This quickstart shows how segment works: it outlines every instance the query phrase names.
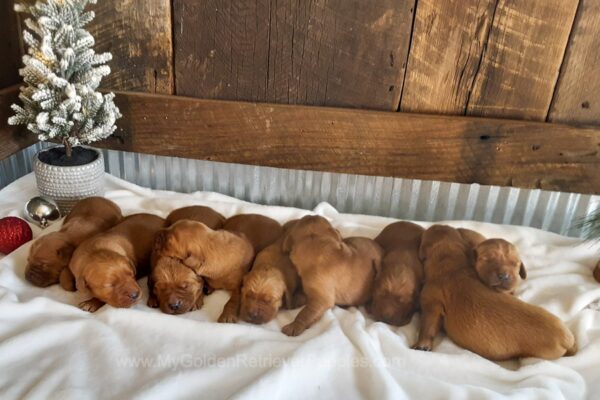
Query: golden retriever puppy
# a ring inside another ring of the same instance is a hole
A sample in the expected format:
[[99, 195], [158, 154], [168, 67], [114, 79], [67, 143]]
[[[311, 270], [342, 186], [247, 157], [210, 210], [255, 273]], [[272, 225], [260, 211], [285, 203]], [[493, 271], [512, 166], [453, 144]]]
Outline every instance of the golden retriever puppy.
[[469, 247], [472, 251], [475, 269], [481, 281], [488, 286], [504, 293], [513, 294], [519, 284], [521, 279], [526, 279], [527, 275], [526, 269], [515, 246], [509, 242], [503, 239], [487, 239], [482, 235], [477, 232], [459, 227], [458, 231]]
[[169, 257], [157, 257], [153, 253], [151, 265], [151, 272], [148, 279], [149, 295], [147, 305], [154, 308], [159, 307], [162, 312], [168, 314], [180, 314], [196, 310], [201, 308], [203, 304], [205, 282], [203, 278], [195, 273], [192, 269], [183, 264], [180, 260]]
[[[149, 297], [147, 302], [148, 306], [155, 308], [159, 307], [162, 312], [169, 314], [180, 314], [202, 308], [204, 293], [208, 288], [202, 277], [198, 275], [191, 269], [183, 264], [181, 260], [168, 257], [163, 257], [158, 254], [161, 249], [155, 248], [153, 252], [151, 263], [151, 271], [148, 278]], [[167, 217], [167, 226], [181, 220], [191, 220], [203, 223], [211, 229], [220, 229], [223, 225], [225, 218], [211, 208], [203, 206], [191, 206], [174, 210]]]
[[169, 226], [180, 220], [185, 219], [202, 222], [211, 229], [221, 229], [225, 221], [225, 217], [211, 208], [206, 206], [189, 206], [173, 210], [166, 218], [167, 226]]
[[367, 311], [376, 319], [393, 325], [402, 326], [410, 322], [413, 315], [418, 309], [420, 291], [423, 283], [423, 267], [419, 257], [419, 246], [424, 229], [419, 225], [409, 222], [400, 221], [389, 225], [374, 239], [385, 251], [380, 273], [376, 277], [371, 301], [367, 306]]
[[468, 244], [457, 230], [448, 226], [434, 225], [423, 234], [420, 250], [420, 256], [424, 261], [425, 283], [421, 293], [421, 323], [418, 341], [413, 348], [428, 351], [432, 349], [434, 339], [442, 327], [455, 343], [490, 360], [504, 360], [521, 357], [536, 357], [546, 359], [555, 359], [575, 352], [575, 340], [568, 328], [556, 317], [542, 308], [528, 304], [513, 296], [509, 296], [489, 288], [479, 280], [470, 260]]
[[137, 302], [141, 296], [141, 290], [136, 279], [144, 276], [148, 273], [151, 253], [156, 233], [165, 226], [165, 219], [149, 214], [134, 214], [123, 219], [123, 221], [109, 230], [85, 241], [76, 249], [70, 262], [69, 267], [75, 278], [77, 290], [90, 295], [91, 299], [83, 302], [78, 306], [84, 310], [93, 312], [106, 303], [114, 307], [129, 307]]
[[65, 219], [60, 230], [41, 236], [31, 246], [25, 271], [26, 280], [38, 287], [46, 287], [60, 282], [63, 289], [71, 291], [75, 290], [73, 278], [68, 267], [72, 255], [76, 247], [85, 240], [112, 227], [121, 221], [122, 217], [120, 208], [110, 200], [100, 197], [90, 197], [77, 202]]
[[286, 253], [290, 253], [294, 244], [305, 238], [320, 236], [327, 236], [342, 242], [343, 239], [339, 231], [332, 226], [324, 217], [313, 215], [307, 215], [300, 219], [288, 221], [284, 226], [284, 234], [282, 238], [282, 250]]
[[[196, 275], [201, 276], [210, 287], [216, 289], [224, 289], [231, 292], [231, 296], [219, 318], [219, 322], [236, 322], [239, 314], [240, 292], [243, 277], [251, 266], [254, 256], [253, 248], [250, 242], [244, 237], [225, 230], [212, 230], [202, 223], [189, 220], [181, 220], [161, 232], [156, 236], [156, 257], [169, 257], [177, 260], [192, 270]], [[153, 274], [154, 285], [159, 285], [158, 275]], [[178, 285], [179, 281], [171, 283]]]
[[374, 279], [379, 270], [383, 251], [375, 241], [360, 237], [353, 237], [342, 240], [340, 234], [324, 218], [317, 216], [306, 216], [291, 227], [284, 237], [281, 249], [290, 251], [290, 258], [300, 277], [307, 302], [293, 322], [283, 327], [282, 332], [290, 337], [299, 335], [321, 318], [326, 311], [336, 305], [349, 306], [360, 306], [370, 301]]
[[241, 301], [240, 316], [244, 321], [256, 324], [262, 324], [270, 321], [276, 316], [277, 312], [283, 305], [290, 310], [296, 306], [294, 300], [295, 294], [299, 287], [299, 277], [288, 255], [281, 250], [281, 239], [262, 250], [256, 257], [251, 270], [244, 278], [241, 293]]
[[223, 225], [223, 229], [232, 232], [243, 235], [249, 240], [253, 247], [256, 254], [280, 238], [283, 232], [282, 226], [276, 221], [268, 217], [257, 214], [239, 214], [227, 219]]

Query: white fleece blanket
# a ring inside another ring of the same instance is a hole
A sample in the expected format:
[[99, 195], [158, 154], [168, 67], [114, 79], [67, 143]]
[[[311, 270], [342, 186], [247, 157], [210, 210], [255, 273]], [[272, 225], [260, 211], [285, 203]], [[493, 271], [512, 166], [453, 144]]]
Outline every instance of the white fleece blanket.
[[[475, 229], [490, 237], [503, 237], [518, 245], [530, 275], [517, 294], [522, 299], [545, 308], [563, 319], [575, 334], [579, 345], [579, 354], [552, 362], [535, 359], [495, 363], [458, 347], [448, 339], [440, 337], [431, 353], [410, 350], [417, 336], [418, 315], [407, 326], [399, 328], [372, 321], [361, 308], [332, 309], [313, 327], [297, 338], [288, 338], [279, 329], [292, 320], [299, 310], [281, 312], [276, 320], [263, 326], [245, 324], [219, 324], [215, 322], [228, 297], [227, 293], [220, 291], [208, 296], [201, 310], [179, 316], [166, 315], [145, 305], [147, 292], [141, 303], [130, 309], [116, 309], [106, 305], [93, 315], [80, 310], [76, 306], [82, 299], [79, 294], [64, 292], [57, 286], [46, 289], [35, 288], [24, 280], [23, 274], [29, 243], [0, 260], [0, 398], [59, 398], [63, 399], [114, 398], [336, 398], [489, 399], [502, 398], [537, 399], [560, 398], [575, 399], [600, 397], [600, 285], [592, 279], [592, 268], [598, 257], [598, 249], [577, 240], [529, 228], [468, 222], [451, 222], [452, 225]], [[108, 176], [106, 196], [121, 205], [125, 214], [144, 211], [164, 216], [174, 208], [195, 204], [208, 205], [227, 216], [239, 213], [261, 213], [283, 222], [312, 212], [299, 209], [251, 204], [215, 193], [182, 194], [145, 189]], [[375, 236], [392, 219], [369, 216], [340, 214], [328, 204], [322, 202], [313, 212], [327, 217], [345, 235]], [[30, 174], [0, 191], [0, 216], [19, 215], [26, 200], [37, 194], [33, 178]], [[35, 237], [45, 233], [34, 228]], [[57, 223], [46, 232], [59, 228]]]

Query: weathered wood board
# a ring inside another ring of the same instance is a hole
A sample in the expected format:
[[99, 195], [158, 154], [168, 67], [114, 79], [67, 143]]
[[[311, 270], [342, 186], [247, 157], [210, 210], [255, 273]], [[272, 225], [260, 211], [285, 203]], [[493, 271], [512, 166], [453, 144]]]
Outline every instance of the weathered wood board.
[[173, 0], [174, 12], [176, 92], [179, 95], [218, 99], [230, 99], [265, 102], [340, 106], [390, 110], [398, 108], [409, 44], [414, 4], [414, 0], [321, 0], [299, 1], [294, 0], [218, 1]]
[[549, 115], [549, 120], [557, 122], [600, 125], [600, 1], [594, 0], [581, 0], [577, 15], [561, 71], [560, 77], [555, 91], [555, 95]]
[[497, 0], [451, 0], [447, 1], [429, 0], [420, 0], [417, 6], [408, 65], [401, 103], [401, 111], [461, 115], [465, 113], [467, 104], [481, 60], [488, 37]]
[[171, 21], [171, 7], [170, 0], [137, 1], [131, 0], [102, 0], [92, 7], [96, 14], [96, 19], [90, 24], [89, 29], [96, 40], [96, 52], [110, 51], [113, 55], [113, 60], [109, 63], [112, 73], [102, 81], [102, 88], [118, 90], [138, 91], [151, 93], [172, 94], [174, 88]]
[[467, 114], [471, 115], [538, 120], [545, 120], [551, 101], [579, 0], [499, 0], [495, 12], [491, 30], [487, 44], [468, 104]]

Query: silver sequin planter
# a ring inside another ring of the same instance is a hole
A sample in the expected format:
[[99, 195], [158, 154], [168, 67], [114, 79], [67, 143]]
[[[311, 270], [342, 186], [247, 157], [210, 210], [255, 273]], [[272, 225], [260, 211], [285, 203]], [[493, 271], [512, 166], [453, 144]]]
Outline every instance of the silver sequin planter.
[[93, 196], [102, 196], [104, 193], [104, 162], [102, 153], [95, 149], [98, 155], [96, 159], [90, 163], [78, 166], [55, 166], [40, 161], [39, 154], [48, 149], [45, 149], [35, 155], [33, 161], [33, 168], [35, 175], [39, 192], [43, 196], [51, 198], [58, 204], [62, 215], [66, 215], [78, 200]]

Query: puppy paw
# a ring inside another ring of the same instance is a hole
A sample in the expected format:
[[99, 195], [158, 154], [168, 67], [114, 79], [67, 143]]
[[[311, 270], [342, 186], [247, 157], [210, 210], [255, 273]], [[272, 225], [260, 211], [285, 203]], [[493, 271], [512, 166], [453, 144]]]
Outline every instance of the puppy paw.
[[91, 312], [91, 313], [95, 312], [105, 304], [105, 303], [95, 298], [85, 301], [81, 302], [78, 306], [81, 310]]
[[224, 311], [221, 315], [218, 320], [219, 323], [236, 323], [238, 320], [237, 314], [236, 316], [235, 313]]
[[147, 302], [147, 306], [153, 308], [157, 308], [159, 307], [159, 303], [157, 297], [153, 296], [152, 296], [148, 298]]
[[73, 292], [76, 291], [75, 280], [69, 268], [64, 268], [61, 273], [59, 277], [59, 283], [62, 288], [67, 291]]
[[283, 327], [281, 331], [285, 334], [285, 335], [295, 337], [293, 336], [298, 336], [306, 330], [306, 328], [298, 323], [293, 322]]
[[413, 346], [412, 345], [412, 349], [422, 351], [430, 351], [432, 350], [432, 346], [428, 344], [418, 344], [418, 343]]

